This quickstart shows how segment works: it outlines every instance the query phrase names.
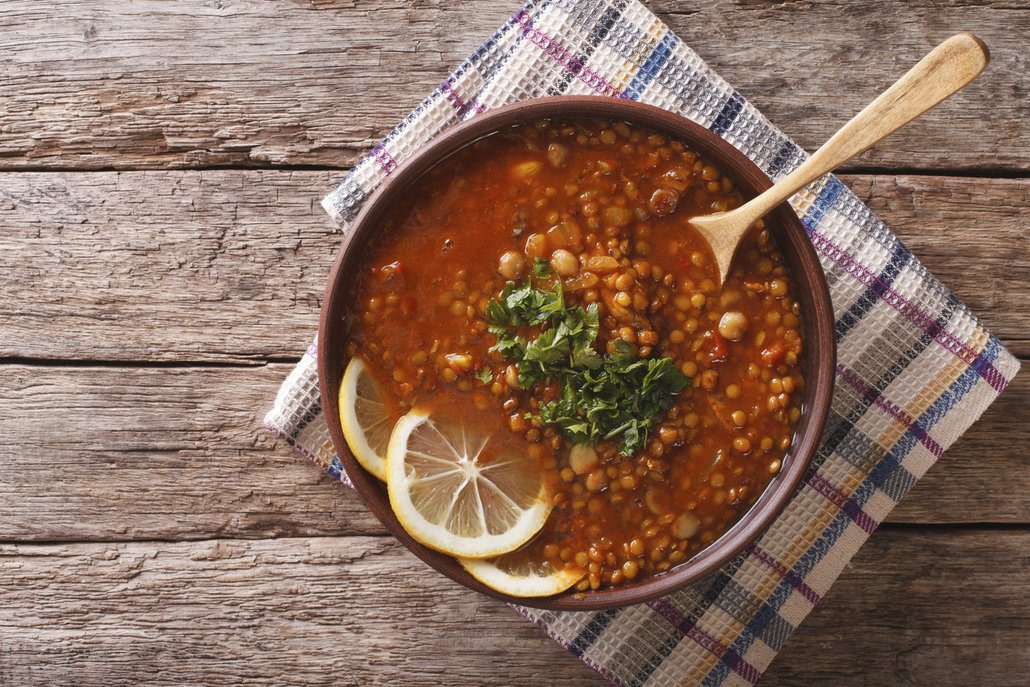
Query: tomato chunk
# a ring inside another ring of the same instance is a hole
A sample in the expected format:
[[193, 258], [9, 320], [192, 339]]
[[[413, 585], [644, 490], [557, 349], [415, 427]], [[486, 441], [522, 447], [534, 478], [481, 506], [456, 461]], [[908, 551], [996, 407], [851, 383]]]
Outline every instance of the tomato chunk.
[[728, 345], [726, 340], [718, 331], [713, 329], [706, 334], [706, 337], [710, 338], [712, 343], [711, 350], [711, 355], [712, 359], [717, 361], [726, 359], [728, 355]]
[[787, 350], [784, 341], [777, 341], [762, 350], [759, 356], [761, 364], [768, 368], [772, 368], [783, 362]]

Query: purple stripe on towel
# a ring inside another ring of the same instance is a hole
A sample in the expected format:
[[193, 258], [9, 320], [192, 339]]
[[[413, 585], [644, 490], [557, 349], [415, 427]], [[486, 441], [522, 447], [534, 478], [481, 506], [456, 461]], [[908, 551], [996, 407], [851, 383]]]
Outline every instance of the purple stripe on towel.
[[932, 318], [853, 258], [822, 234], [813, 230], [809, 235], [819, 252], [832, 260], [849, 274], [869, 288], [876, 284], [882, 291], [881, 299], [916, 325], [945, 349], [973, 368], [997, 391], [1002, 391], [1007, 383], [1004, 377], [982, 353], [978, 354], [945, 329], [938, 327]]
[[910, 432], [935, 456], [939, 458], [943, 453], [943, 449], [914, 418], [895, 404], [883, 398], [882, 393], [866, 385], [863, 380], [842, 364], [838, 364], [837, 371], [841, 378], [858, 391], [868, 400], [885, 411], [890, 416], [899, 422]]
[[761, 676], [761, 672], [733, 650], [727, 647], [718, 640], [697, 627], [696, 623], [685, 616], [673, 606], [664, 597], [647, 603], [649, 607], [658, 613], [684, 635], [717, 657], [750, 684], [755, 684]]
[[838, 488], [817, 473], [813, 473], [806, 482], [816, 491], [825, 497], [851, 518], [861, 529], [870, 534], [877, 528], [877, 522], [863, 510], [861, 506], [847, 496]]
[[555, 40], [535, 27], [529, 13], [524, 10], [516, 15], [517, 20], [523, 27], [523, 33], [532, 43], [540, 48], [549, 56], [564, 67], [571, 74], [575, 76], [592, 88], [597, 93], [612, 97], [622, 97], [621, 93], [610, 83], [606, 79], [584, 65], [582, 61], [569, 52]]
[[804, 598], [810, 602], [813, 606], [819, 602], [821, 598], [819, 594], [806, 583], [803, 578], [789, 569], [779, 561], [776, 557], [756, 546], [752, 550], [750, 555], [778, 574], [783, 579], [790, 583]]
[[388, 175], [392, 173], [397, 167], [397, 162], [382, 144], [376, 146], [372, 149], [371, 153], [385, 173]]

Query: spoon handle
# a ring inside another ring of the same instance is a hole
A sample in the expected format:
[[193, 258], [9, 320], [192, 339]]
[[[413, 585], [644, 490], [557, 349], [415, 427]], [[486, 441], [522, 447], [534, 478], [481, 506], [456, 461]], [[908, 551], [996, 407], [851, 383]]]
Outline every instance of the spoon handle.
[[959, 33], [946, 40], [929, 53], [908, 72], [848, 122], [806, 161], [790, 174], [740, 209], [750, 206], [748, 225], [758, 219], [802, 188], [870, 147], [961, 89], [982, 72], [989, 60], [988, 48], [971, 33]]

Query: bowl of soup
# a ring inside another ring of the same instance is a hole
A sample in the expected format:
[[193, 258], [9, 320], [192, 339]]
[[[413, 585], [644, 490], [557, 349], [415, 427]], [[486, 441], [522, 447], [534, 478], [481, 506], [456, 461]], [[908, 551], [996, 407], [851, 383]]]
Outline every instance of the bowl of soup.
[[527, 101], [478, 115], [440, 135], [387, 177], [346, 232], [326, 289], [317, 350], [325, 417], [343, 465], [360, 496], [382, 523], [421, 560], [461, 584], [507, 601], [552, 609], [583, 610], [616, 607], [657, 598], [711, 574], [737, 555], [769, 525], [796, 491], [825, 426], [833, 385], [835, 362], [834, 320], [825, 276], [802, 224], [787, 203], [752, 226], [721, 285], [711, 251], [687, 219], [736, 207], [772, 184], [744, 155], [707, 129], [667, 111], [630, 101], [591, 97], [559, 97]]

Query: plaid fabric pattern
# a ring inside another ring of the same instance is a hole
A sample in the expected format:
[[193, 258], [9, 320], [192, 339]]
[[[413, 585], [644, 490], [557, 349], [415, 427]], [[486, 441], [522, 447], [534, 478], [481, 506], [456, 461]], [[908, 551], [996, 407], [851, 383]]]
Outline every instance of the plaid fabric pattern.
[[[833, 176], [826, 176], [790, 200], [818, 251], [831, 288], [839, 347], [838, 382], [824, 439], [799, 493], [758, 541], [710, 579], [658, 601], [617, 610], [588, 613], [552, 612], [515, 608], [615, 685], [748, 685], [756, 683], [784, 642], [826, 592], [860, 546], [933, 463], [995, 399], [1018, 370], [1018, 363], [957, 299], [935, 279], [871, 211]], [[448, 126], [482, 111], [521, 99], [557, 94], [594, 94], [641, 100], [681, 114], [705, 126], [738, 147], [774, 180], [794, 169], [807, 155], [769, 122], [638, 1], [558, 0], [528, 3], [475, 52], [378, 145], [322, 202], [329, 214], [346, 227], [371, 192], [405, 158]], [[267, 426], [344, 483], [348, 482], [322, 422], [313, 347], [285, 382], [266, 421]]]

